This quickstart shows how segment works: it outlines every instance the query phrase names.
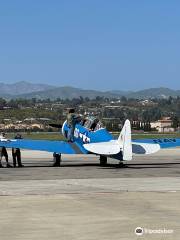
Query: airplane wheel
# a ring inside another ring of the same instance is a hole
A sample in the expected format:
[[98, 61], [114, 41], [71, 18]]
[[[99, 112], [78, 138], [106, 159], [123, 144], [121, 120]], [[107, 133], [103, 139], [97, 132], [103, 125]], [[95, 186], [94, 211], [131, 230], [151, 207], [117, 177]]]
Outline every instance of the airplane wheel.
[[119, 167], [127, 167], [127, 165], [122, 162], [121, 160], [119, 163]]
[[53, 167], [60, 167], [61, 163], [61, 154], [55, 154], [57, 153], [53, 154], [54, 160], [55, 161], [53, 165]]
[[107, 164], [107, 157], [106, 156], [102, 156], [101, 154], [100, 159], [100, 166], [106, 166]]

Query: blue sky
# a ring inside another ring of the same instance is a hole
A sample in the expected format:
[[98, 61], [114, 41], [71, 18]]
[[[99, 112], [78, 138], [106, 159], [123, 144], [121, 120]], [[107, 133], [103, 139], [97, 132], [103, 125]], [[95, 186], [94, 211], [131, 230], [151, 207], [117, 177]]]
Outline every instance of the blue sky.
[[119, 90], [135, 90], [158, 86], [170, 87], [174, 89], [180, 89], [180, 16], [179, 12], [180, 6], [180, 1], [158, 0], [153, 0], [149, 1], [141, 0], [70, 0], [7, 0], [5, 1], [0, 1], [0, 82], [12, 83], [18, 81], [26, 81], [44, 83], [61, 86], [68, 85], [87, 89], [110, 90], [114, 89]]

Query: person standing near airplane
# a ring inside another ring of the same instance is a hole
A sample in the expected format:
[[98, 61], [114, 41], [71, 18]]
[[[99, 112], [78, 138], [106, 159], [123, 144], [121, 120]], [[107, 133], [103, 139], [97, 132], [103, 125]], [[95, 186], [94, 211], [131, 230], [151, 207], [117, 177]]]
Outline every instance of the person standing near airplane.
[[[0, 147], [0, 168], [4, 167], [2, 165], [2, 158], [4, 157], [6, 161], [6, 164], [7, 168], [13, 167], [9, 164], [8, 159], [8, 154], [6, 149], [3, 145], [3, 147]], [[5, 139], [5, 133], [4, 132], [0, 135], [0, 139]]]
[[[24, 165], [22, 165], [21, 158], [21, 152], [19, 148], [12, 148], [12, 152], [13, 162], [13, 166], [16, 167], [16, 163], [18, 163], [18, 167], [24, 167]], [[18, 133], [15, 137], [15, 139], [22, 139], [22, 138], [21, 134]]]

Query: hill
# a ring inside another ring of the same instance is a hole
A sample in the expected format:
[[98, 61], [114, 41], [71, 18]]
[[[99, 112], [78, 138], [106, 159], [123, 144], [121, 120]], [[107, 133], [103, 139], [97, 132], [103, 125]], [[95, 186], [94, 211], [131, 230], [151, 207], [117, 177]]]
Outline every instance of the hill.
[[86, 97], [92, 99], [98, 96], [110, 97], [116, 97], [117, 99], [121, 95], [110, 92], [104, 92], [93, 90], [85, 90], [77, 88], [66, 86], [68, 87], [59, 87], [45, 91], [34, 92], [29, 94], [23, 94], [18, 96], [18, 97], [27, 98], [34, 98], [43, 99], [47, 98], [54, 99], [58, 98], [65, 99], [79, 98], [81, 96], [85, 98]]
[[167, 88], [159, 87], [161, 88], [155, 88], [145, 89], [140, 91], [134, 92], [132, 92], [126, 95], [128, 97], [140, 99], [155, 98], [168, 98], [170, 96], [175, 97], [180, 96], [180, 90], [174, 90]]
[[1, 83], [0, 84], [0, 96], [3, 97], [8, 97], [16, 95], [25, 94], [26, 94], [39, 91], [44, 91], [55, 88], [56, 87], [44, 84], [35, 84], [23, 81], [22, 81], [11, 84]]
[[128, 91], [116, 90], [103, 92], [103, 91], [90, 90], [86, 90], [78, 88], [68, 86], [60, 87], [53, 86], [45, 84], [35, 84], [23, 81], [12, 84], [1, 83], [0, 93], [0, 97], [9, 98], [24, 98], [31, 99], [29, 98], [46, 99], [48, 98], [53, 99], [58, 99], [56, 98], [66, 99], [79, 98], [80, 96], [85, 97], [92, 99], [98, 96], [102, 97], [103, 96], [109, 98], [119, 98], [123, 96], [130, 98], [142, 99], [153, 98], [167, 98], [170, 96], [175, 97], [180, 96], [180, 90], [174, 90], [167, 88], [159, 87], [161, 88], [154, 88], [146, 89], [138, 91]]
[[180, 90], [175, 91], [175, 90], [170, 89], [166, 88], [152, 88], [134, 92], [126, 91], [117, 91], [119, 90], [113, 91], [105, 91], [107, 92], [92, 90], [87, 90], [71, 87], [57, 87], [57, 88], [44, 91], [35, 92], [28, 94], [24, 94], [17, 97], [30, 98], [34, 98], [43, 99], [47, 98], [54, 99], [59, 98], [64, 99], [68, 99], [77, 98], [81, 96], [83, 97], [87, 97], [91, 99], [92, 99], [98, 96], [103, 96], [109, 98], [119, 98], [123, 96], [127, 97], [128, 98], [142, 99], [153, 98], [167, 98], [170, 96], [175, 97], [180, 96]]

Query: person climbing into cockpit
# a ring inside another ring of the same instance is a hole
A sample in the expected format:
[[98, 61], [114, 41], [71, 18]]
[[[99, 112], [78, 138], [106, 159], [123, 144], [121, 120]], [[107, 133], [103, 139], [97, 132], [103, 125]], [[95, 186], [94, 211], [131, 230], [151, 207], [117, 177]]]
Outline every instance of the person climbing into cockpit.
[[72, 107], [69, 111], [69, 112], [67, 116], [67, 123], [69, 127], [68, 134], [68, 142], [73, 142], [74, 140], [74, 135], [75, 125], [81, 121], [81, 117], [77, 114], [75, 113], [75, 109], [73, 108]]

